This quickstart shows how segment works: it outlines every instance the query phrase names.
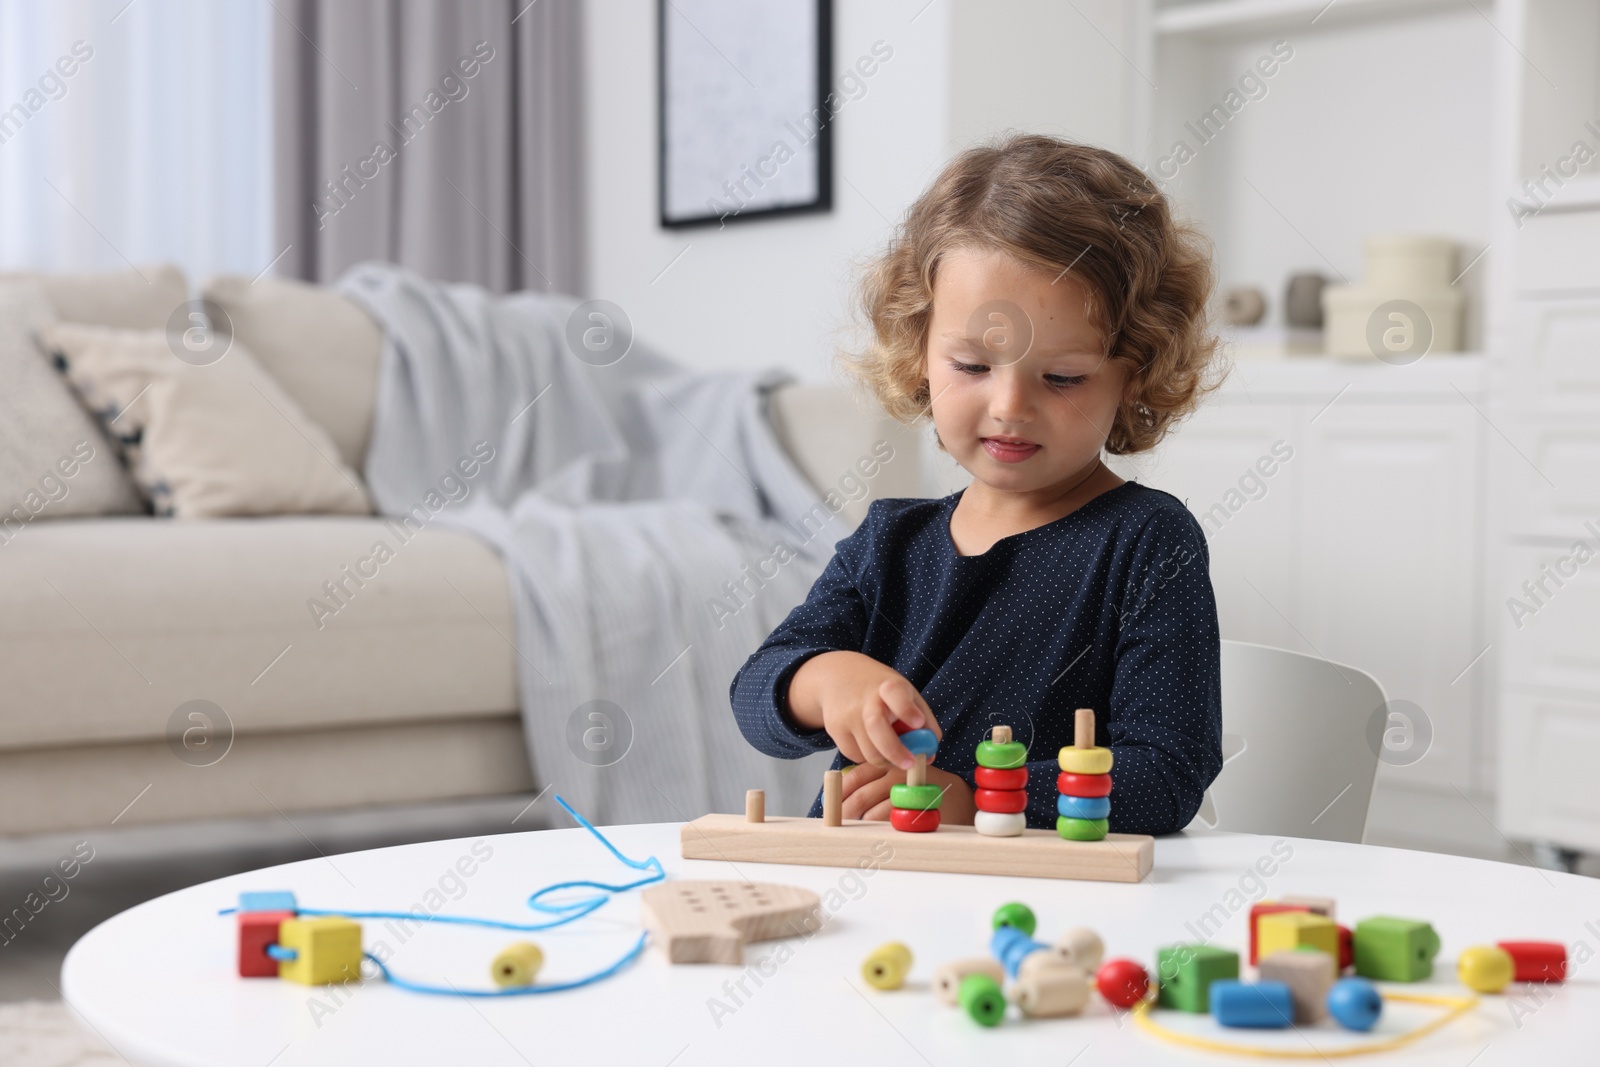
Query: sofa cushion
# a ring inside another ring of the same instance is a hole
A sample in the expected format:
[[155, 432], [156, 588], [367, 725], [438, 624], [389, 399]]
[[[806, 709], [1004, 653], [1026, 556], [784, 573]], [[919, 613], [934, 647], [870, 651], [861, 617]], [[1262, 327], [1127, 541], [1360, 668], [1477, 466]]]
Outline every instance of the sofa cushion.
[[35, 344], [33, 333], [56, 318], [42, 287], [34, 280], [0, 282], [0, 545], [10, 541], [32, 521], [81, 515], [141, 513], [145, 507], [110, 441]]
[[119, 440], [137, 482], [160, 515], [193, 518], [245, 515], [322, 513], [363, 514], [372, 510], [364, 485], [339, 456], [327, 433], [310, 420], [237, 338], [211, 361], [197, 366], [175, 355], [167, 331], [122, 329], [73, 323], [56, 323], [40, 327], [38, 337], [86, 405]]
[[354, 304], [329, 289], [290, 279], [220, 276], [209, 280], [202, 289], [202, 297], [217, 304], [230, 319], [235, 338], [245, 343], [290, 396], [332, 437], [346, 463], [361, 471], [371, 430], [383, 336], [378, 326]]
[[472, 537], [431, 524], [417, 531], [378, 518], [298, 517], [181, 522], [144, 517], [62, 521], [36, 525], [0, 552], [0, 716], [0, 749], [114, 740], [165, 739], [175, 709], [194, 698], [218, 704], [239, 733], [501, 713], [517, 708], [513, 616], [507, 577], [497, 553]]
[[58, 318], [66, 321], [136, 329], [164, 329], [174, 313], [189, 300], [187, 279], [179, 268], [168, 263], [125, 271], [87, 274], [68, 274], [25, 272], [0, 272], [0, 280], [34, 279], [43, 286]]

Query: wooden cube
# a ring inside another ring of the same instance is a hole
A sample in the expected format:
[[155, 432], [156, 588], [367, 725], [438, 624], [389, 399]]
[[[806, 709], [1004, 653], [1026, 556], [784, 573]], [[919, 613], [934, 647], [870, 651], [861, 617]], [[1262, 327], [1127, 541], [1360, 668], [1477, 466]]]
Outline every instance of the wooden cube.
[[1369, 979], [1393, 981], [1419, 981], [1431, 977], [1433, 960], [1440, 947], [1438, 935], [1428, 922], [1391, 917], [1375, 917], [1360, 921], [1354, 931], [1354, 962], [1357, 975]]
[[1258, 920], [1258, 950], [1261, 958], [1282, 950], [1292, 950], [1303, 945], [1319, 949], [1337, 961], [1339, 949], [1337, 926], [1330, 918], [1307, 911], [1291, 911], [1264, 915]]
[[279, 962], [267, 954], [267, 946], [278, 942], [281, 923], [295, 917], [292, 911], [243, 911], [237, 913], [237, 966], [240, 977], [279, 977]]
[[1334, 898], [1315, 895], [1291, 895], [1280, 898], [1279, 903], [1287, 905], [1294, 905], [1324, 916], [1330, 919], [1336, 920], [1336, 903]]
[[337, 915], [288, 919], [280, 924], [278, 944], [297, 952], [296, 959], [281, 961], [279, 968], [279, 977], [307, 985], [322, 985], [359, 979], [362, 954], [361, 927], [357, 922]]
[[1327, 994], [1336, 977], [1337, 965], [1335, 958], [1321, 951], [1306, 950], [1277, 951], [1261, 958], [1257, 975], [1260, 980], [1281, 982], [1289, 987], [1294, 1009], [1294, 1023], [1299, 1024], [1316, 1023], [1325, 1016]]
[[1158, 949], [1158, 1004], [1162, 1007], [1202, 1014], [1209, 1012], [1209, 986], [1218, 979], [1237, 979], [1240, 973], [1238, 953], [1202, 944], [1179, 944]]
[[237, 912], [262, 912], [285, 911], [293, 913], [297, 910], [296, 898], [291, 891], [247, 891], [239, 893]]
[[1258, 924], [1261, 916], [1289, 911], [1309, 911], [1304, 905], [1287, 903], [1276, 901], [1263, 901], [1252, 905], [1249, 912], [1248, 925], [1249, 963], [1253, 966], [1257, 965], [1260, 957], [1258, 938], [1259, 933]]

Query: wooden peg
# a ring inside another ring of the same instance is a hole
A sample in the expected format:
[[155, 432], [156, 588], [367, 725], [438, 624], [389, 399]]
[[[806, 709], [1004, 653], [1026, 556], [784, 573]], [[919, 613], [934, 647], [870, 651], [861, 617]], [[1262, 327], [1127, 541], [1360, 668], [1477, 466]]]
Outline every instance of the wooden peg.
[[823, 821], [825, 826], [838, 827], [842, 825], [842, 772], [838, 770], [829, 770], [824, 773], [823, 794]]
[[746, 821], [750, 823], [764, 823], [764, 790], [758, 789], [749, 789], [746, 795]]
[[907, 784], [916, 786], [926, 785], [928, 760], [926, 756], [918, 755], [914, 757], [913, 767], [907, 771]]
[[1078, 708], [1075, 713], [1075, 720], [1074, 747], [1082, 749], [1093, 748], [1095, 744], [1095, 714], [1092, 708]]
[[1013, 734], [1012, 727], [1005, 725], [998, 725], [992, 728], [991, 736], [993, 741], [998, 744], [1003, 744], [1010, 743], [1013, 739]]

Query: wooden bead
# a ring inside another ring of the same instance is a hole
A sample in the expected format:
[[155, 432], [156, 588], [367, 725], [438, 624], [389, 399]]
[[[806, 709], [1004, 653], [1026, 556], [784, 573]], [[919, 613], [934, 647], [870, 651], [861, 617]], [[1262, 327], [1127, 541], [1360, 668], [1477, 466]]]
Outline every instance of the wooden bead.
[[1288, 895], [1280, 898], [1279, 903], [1298, 906], [1314, 913], [1322, 915], [1330, 919], [1336, 919], [1336, 903], [1334, 898], [1314, 895]]
[[1064, 839], [1075, 841], [1098, 841], [1104, 839], [1108, 831], [1108, 819], [1088, 820], [1058, 817], [1056, 824], [1057, 833]]
[[1075, 964], [1051, 951], [1047, 948], [1033, 951], [1024, 955], [1018, 963], [1015, 978], [1021, 979], [1062, 970], [1082, 971]]
[[922, 810], [891, 807], [890, 814], [890, 824], [894, 829], [905, 832], [931, 832], [937, 830], [940, 824], [940, 814], [937, 808]]
[[1077, 797], [1066, 795], [1059, 795], [1057, 802], [1058, 815], [1070, 818], [1083, 819], [1106, 819], [1110, 813], [1111, 805], [1109, 797]]
[[1515, 977], [1515, 963], [1510, 953], [1498, 946], [1473, 946], [1462, 951], [1458, 958], [1458, 976], [1463, 985], [1482, 993], [1500, 993]]
[[1057, 777], [1057, 792], [1063, 795], [1079, 797], [1103, 797], [1111, 794], [1113, 786], [1113, 780], [1109, 774], [1091, 775], [1082, 775], [1063, 771]]
[[237, 969], [240, 977], [279, 977], [279, 962], [267, 954], [267, 946], [279, 943], [279, 930], [282, 922], [295, 916], [293, 911], [241, 911], [236, 914], [237, 938]]
[[1293, 904], [1276, 901], [1262, 901], [1252, 905], [1248, 914], [1248, 962], [1254, 966], [1260, 958], [1259, 945], [1259, 921], [1262, 916], [1289, 911], [1301, 911], [1306, 910], [1303, 905]]
[[921, 810], [935, 809], [939, 807], [944, 792], [941, 787], [929, 784], [917, 785], [898, 783], [891, 786], [890, 801], [893, 808]]
[[938, 746], [938, 739], [931, 729], [923, 728], [909, 731], [900, 736], [900, 740], [913, 755], [921, 755], [932, 758], [936, 755]]
[[1082, 971], [1074, 966], [1057, 963], [1053, 966], [1034, 969], [1032, 973], [1020, 975], [1011, 988], [1011, 998], [1028, 1017], [1059, 1017], [1079, 1014], [1087, 1002], [1089, 994], [1089, 984]]
[[826, 826], [837, 827], [842, 825], [842, 771], [830, 770], [824, 773], [823, 794], [823, 821]]
[[971, 973], [963, 978], [957, 994], [960, 1004], [972, 1020], [986, 1027], [996, 1026], [1003, 1019], [1006, 1002], [1000, 983], [985, 973]]
[[1327, 1010], [1339, 1025], [1347, 1029], [1364, 1032], [1372, 1029], [1382, 1013], [1382, 997], [1372, 983], [1361, 978], [1345, 978], [1336, 982], [1330, 990], [1326, 1002]]
[[1279, 951], [1293, 950], [1302, 946], [1312, 947], [1328, 954], [1331, 959], [1337, 960], [1339, 951], [1337, 925], [1327, 917], [1307, 911], [1284, 911], [1261, 916], [1257, 922], [1257, 945], [1260, 958]]
[[1215, 946], [1190, 943], [1159, 948], [1157, 956], [1158, 1003], [1163, 1007], [1205, 1015], [1209, 1010], [1209, 990], [1216, 981], [1223, 979], [1237, 979], [1240, 973], [1238, 954]]
[[1027, 805], [1027, 793], [1022, 790], [999, 790], [979, 788], [975, 790], [973, 796], [975, 805], [979, 811], [1002, 813], [1014, 813], [1024, 811]]
[[1095, 931], [1086, 927], [1075, 927], [1069, 929], [1059, 936], [1051, 946], [1051, 953], [1058, 958], [1076, 965], [1087, 974], [1092, 974], [1099, 968], [1104, 952], [1104, 943]]
[[1431, 976], [1433, 960], [1440, 947], [1438, 935], [1426, 921], [1389, 917], [1375, 917], [1360, 921], [1354, 931], [1354, 963], [1357, 974], [1364, 978], [1387, 981], [1421, 981]]
[[912, 952], [903, 943], [891, 942], [880, 946], [868, 955], [861, 968], [863, 979], [870, 985], [879, 990], [893, 990], [901, 987], [912, 966]]
[[496, 956], [490, 967], [491, 978], [497, 986], [508, 988], [531, 986], [542, 966], [544, 957], [541, 949], [535, 943], [523, 941], [510, 944]]
[[305, 985], [320, 985], [359, 979], [362, 954], [361, 927], [357, 922], [339, 916], [317, 916], [286, 919], [279, 925], [279, 945], [296, 953], [295, 959], [280, 961], [279, 977]]
[[1249, 985], [1236, 979], [1223, 979], [1212, 982], [1209, 992], [1210, 1012], [1220, 1025], [1235, 1028], [1254, 1028], [1281, 1029], [1291, 1026], [1294, 1011], [1291, 990], [1283, 982], [1263, 981]]
[[1028, 778], [1028, 770], [1026, 766], [1008, 769], [1001, 769], [979, 766], [974, 771], [974, 784], [978, 788], [1005, 790], [1020, 790], [1025, 788]]
[[1353, 947], [1353, 932], [1347, 927], [1340, 924], [1337, 928], [1338, 938], [1338, 968], [1341, 974], [1353, 965], [1354, 952]]
[[1274, 952], [1261, 958], [1258, 971], [1260, 979], [1282, 982], [1290, 989], [1294, 1012], [1294, 1022], [1298, 1024], [1310, 1024], [1318, 1022], [1325, 1016], [1327, 994], [1336, 979], [1337, 964], [1334, 958], [1320, 951], [1295, 951]]
[[974, 828], [979, 835], [990, 837], [1008, 837], [1021, 836], [1027, 827], [1026, 814], [1022, 812], [1008, 813], [980, 811], [974, 813]]
[[1103, 998], [1117, 1007], [1128, 1009], [1147, 998], [1150, 986], [1149, 974], [1143, 966], [1134, 961], [1125, 959], [1114, 959], [1103, 964], [1096, 973], [1096, 986]]
[[1518, 982], [1562, 982], [1566, 980], [1567, 958], [1565, 946], [1558, 942], [1530, 941], [1499, 941], [1497, 946], [1508, 952], [1514, 961], [1515, 971], [1514, 980]]
[[1061, 770], [1077, 774], [1091, 775], [1108, 774], [1113, 767], [1113, 754], [1110, 749], [1101, 747], [1082, 749], [1068, 746], [1060, 749], [1058, 755], [1058, 762]]
[[296, 899], [293, 893], [288, 891], [246, 891], [239, 894], [237, 908], [238, 912], [285, 912], [295, 913], [297, 909]]
[[746, 801], [746, 822], [751, 823], [764, 823], [764, 790], [758, 789], [747, 790]]
[[985, 740], [977, 744], [975, 756], [977, 763], [981, 766], [999, 769], [1010, 769], [1023, 766], [1027, 760], [1027, 748], [1018, 742], [1009, 742], [1003, 743]]
[[933, 981], [934, 994], [945, 1006], [959, 1006], [959, 992], [962, 980], [972, 974], [986, 975], [998, 985], [1003, 980], [1004, 972], [998, 961], [986, 956], [977, 956], [963, 959], [944, 964], [935, 971]]
[[991, 916], [991, 931], [998, 930], [1003, 927], [1010, 927], [1019, 930], [1030, 939], [1036, 930], [1037, 922], [1035, 914], [1028, 905], [1018, 902], [1009, 902], [999, 906]]

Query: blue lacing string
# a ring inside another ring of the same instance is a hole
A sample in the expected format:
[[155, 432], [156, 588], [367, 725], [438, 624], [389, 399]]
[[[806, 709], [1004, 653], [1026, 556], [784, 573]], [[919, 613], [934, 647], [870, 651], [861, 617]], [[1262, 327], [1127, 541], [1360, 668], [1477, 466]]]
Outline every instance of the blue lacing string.
[[[527, 906], [559, 917], [541, 923], [518, 923], [451, 915], [421, 915], [410, 912], [344, 910], [296, 908], [298, 915], [342, 917], [356, 919], [390, 919], [458, 924], [524, 932], [552, 929], [576, 920], [604, 905], [610, 896], [666, 879], [664, 869], [655, 855], [639, 862], [624, 855], [596, 828], [557, 794], [555, 798], [562, 808], [604, 845], [617, 860], [634, 869], [654, 872], [638, 880], [619, 885], [579, 879], [543, 887], [529, 896]], [[386, 966], [367, 952], [362, 957], [372, 962], [387, 981], [401, 989], [420, 993], [482, 997], [530, 995], [556, 992], [588, 985], [608, 978], [639, 956], [648, 937], [642, 932], [634, 945], [624, 955], [602, 971], [567, 982], [488, 990], [464, 990], [454, 987], [431, 986], [396, 977]], [[547, 894], [577, 888], [591, 888], [603, 891], [577, 901], [550, 904], [540, 901]], [[294, 959], [294, 950], [269, 945], [267, 953], [277, 959]], [[237, 908], [220, 909], [218, 915], [235, 913]]]

